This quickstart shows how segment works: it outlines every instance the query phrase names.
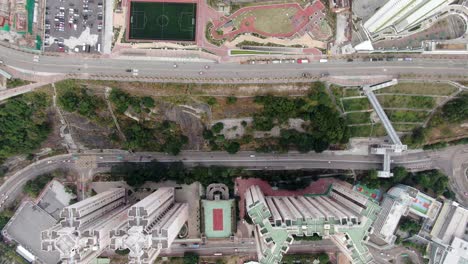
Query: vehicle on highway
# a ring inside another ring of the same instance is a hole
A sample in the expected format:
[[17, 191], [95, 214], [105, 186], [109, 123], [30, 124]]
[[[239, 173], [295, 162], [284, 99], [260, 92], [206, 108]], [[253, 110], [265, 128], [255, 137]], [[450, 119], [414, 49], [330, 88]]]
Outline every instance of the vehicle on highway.
[[222, 256], [224, 254], [220, 253], [214, 253], [214, 256]]
[[203, 75], [204, 73], [205, 72], [201, 71], [200, 70], [199, 75]]
[[311, 74], [306, 72], [304, 72], [303, 74], [302, 72], [302, 77], [305, 78], [310, 78], [311, 76]]
[[132, 69], [126, 69], [125, 71], [129, 73], [133, 72], [132, 71]]
[[209, 65], [205, 65], [204, 67], [205, 69], [209, 69], [211, 67]]
[[328, 59], [320, 59], [319, 61], [320, 63], [324, 63], [328, 62]]
[[305, 64], [309, 63], [309, 60], [307, 59], [298, 59], [297, 62], [299, 64]]
[[256, 156], [252, 154], [248, 157], [255, 158]]

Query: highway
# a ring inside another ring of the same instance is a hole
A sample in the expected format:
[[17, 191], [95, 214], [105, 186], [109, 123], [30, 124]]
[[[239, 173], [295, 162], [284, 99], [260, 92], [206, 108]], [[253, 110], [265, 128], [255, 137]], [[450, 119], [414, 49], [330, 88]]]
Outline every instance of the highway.
[[[200, 244], [198, 248], [194, 248], [186, 246], [182, 246], [179, 244], [174, 244], [168, 249], [162, 249], [160, 256], [182, 256], [186, 252], [192, 252], [202, 256], [212, 256], [216, 253], [220, 253], [224, 255], [248, 255], [257, 256], [257, 250], [253, 240], [250, 242], [242, 243], [214, 242], [216, 243], [210, 242], [204, 245]], [[332, 253], [339, 252], [339, 248], [329, 239], [325, 239], [320, 241], [298, 241], [293, 243], [287, 253], [302, 254], [307, 254], [323, 252], [330, 252]]]
[[[326, 63], [292, 64], [251, 64], [203, 62], [178, 62], [178, 68], [173, 67], [174, 62], [164, 61], [147, 57], [115, 57], [111, 58], [75, 56], [45, 56], [41, 55], [34, 62], [34, 54], [24, 52], [0, 46], [0, 54], [4, 64], [15, 69], [32, 75], [71, 74], [76, 78], [105, 78], [115, 76], [132, 78], [136, 79], [132, 72], [126, 72], [127, 69], [138, 69], [138, 78], [144, 77], [167, 78], [196, 78], [201, 81], [216, 78], [222, 79], [226, 78], [241, 82], [243, 78], [299, 78], [304, 71], [316, 76], [327, 73], [333, 76], [349, 76], [390, 75], [395, 76], [401, 74], [421, 74], [447, 76], [466, 76], [468, 71], [468, 61], [461, 59], [452, 60], [442, 59], [420, 59], [416, 58], [412, 61], [394, 61], [390, 62], [384, 61], [369, 62], [357, 61], [352, 62], [338, 61], [330, 61]], [[209, 69], [205, 69], [205, 65], [210, 65]]]
[[[137, 153], [131, 153], [115, 150], [108, 153], [102, 153], [98, 151], [85, 153], [59, 155], [40, 160], [8, 176], [6, 182], [0, 186], [0, 203], [4, 207], [10, 205], [21, 192], [24, 184], [29, 180], [41, 174], [61, 168], [73, 170], [81, 174], [89, 174], [93, 166], [89, 167], [83, 164], [80, 160], [91, 160], [95, 163], [94, 167], [102, 171], [109, 169], [111, 165], [121, 162], [146, 162], [156, 159], [162, 162], [182, 161], [187, 166], [195, 166], [199, 165], [206, 166], [218, 165], [244, 168], [253, 170], [314, 169], [347, 169], [366, 170], [381, 167], [382, 157], [370, 155], [340, 155], [341, 152], [310, 153], [304, 154], [292, 152], [285, 154], [258, 153], [252, 152], [240, 152], [234, 155], [223, 152], [207, 152], [185, 151], [177, 156], [173, 156], [162, 153], [143, 152]], [[415, 169], [431, 168], [432, 161], [430, 156], [423, 152], [419, 152], [401, 156], [394, 157], [394, 165]]]

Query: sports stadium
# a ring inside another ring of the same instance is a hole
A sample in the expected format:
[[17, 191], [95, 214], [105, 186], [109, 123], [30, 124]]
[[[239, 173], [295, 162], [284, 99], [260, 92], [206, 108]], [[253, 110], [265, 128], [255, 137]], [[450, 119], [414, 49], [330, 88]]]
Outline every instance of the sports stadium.
[[129, 2], [129, 6], [127, 30], [126, 37], [128, 41], [136, 42], [141, 41], [183, 41], [194, 42], [196, 38], [197, 3], [189, 0], [183, 1], [178, 0], [160, 1], [149, 0], [145, 1], [138, 0]]

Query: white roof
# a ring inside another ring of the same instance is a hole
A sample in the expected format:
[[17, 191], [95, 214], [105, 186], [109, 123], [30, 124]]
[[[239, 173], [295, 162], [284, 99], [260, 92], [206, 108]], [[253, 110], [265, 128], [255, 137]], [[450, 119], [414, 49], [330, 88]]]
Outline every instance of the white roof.
[[407, 209], [407, 206], [397, 201], [397, 202], [393, 203], [392, 207], [384, 223], [380, 232], [380, 234], [386, 238], [387, 239], [393, 236], [394, 233], [397, 227], [401, 217], [402, 217]]
[[367, 40], [367, 41], [362, 42], [355, 46], [354, 49], [356, 49], [358, 51], [365, 51], [374, 50], [373, 46], [372, 45], [371, 41]]
[[457, 237], [455, 237], [451, 245], [451, 248], [445, 258], [443, 264], [461, 264], [468, 263], [468, 242]]
[[20, 245], [18, 245], [16, 249], [16, 252], [28, 261], [31, 262], [35, 261], [36, 259], [36, 257], [30, 252], [27, 249]]

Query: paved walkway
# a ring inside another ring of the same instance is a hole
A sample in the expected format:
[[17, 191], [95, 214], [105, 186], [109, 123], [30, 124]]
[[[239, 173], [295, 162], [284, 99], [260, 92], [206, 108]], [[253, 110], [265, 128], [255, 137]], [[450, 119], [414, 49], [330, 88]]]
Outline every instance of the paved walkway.
[[[254, 41], [254, 42], [267, 44], [268, 43], [273, 43], [286, 46], [301, 45], [308, 47], [315, 47], [325, 49], [327, 45], [325, 42], [320, 41], [313, 39], [310, 35], [306, 34], [299, 37], [290, 39], [283, 39], [274, 37], [262, 38], [250, 35], [242, 35], [234, 39], [233, 41], [225, 43], [225, 46], [231, 48], [237, 48], [236, 45], [245, 41]], [[320, 54], [321, 56], [321, 51]]]
[[12, 97], [27, 93], [32, 91], [35, 89], [51, 83], [52, 82], [37, 82], [39, 83], [34, 83], [27, 85], [15, 88], [0, 91], [0, 101], [2, 101]]

